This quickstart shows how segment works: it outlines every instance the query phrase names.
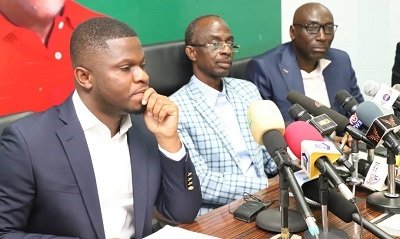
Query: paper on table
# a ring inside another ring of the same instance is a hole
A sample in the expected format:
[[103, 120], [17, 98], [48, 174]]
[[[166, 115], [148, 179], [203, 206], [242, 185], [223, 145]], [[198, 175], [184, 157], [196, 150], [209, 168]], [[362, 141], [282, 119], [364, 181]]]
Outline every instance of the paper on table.
[[154, 233], [144, 238], [147, 239], [161, 239], [170, 238], [191, 239], [219, 239], [216, 237], [210, 236], [208, 235], [195, 232], [187, 230], [182, 228], [169, 226], [168, 224], [161, 229]]
[[399, 222], [400, 220], [400, 214], [395, 214], [378, 223], [376, 225], [383, 230], [389, 234], [393, 236], [400, 236]]

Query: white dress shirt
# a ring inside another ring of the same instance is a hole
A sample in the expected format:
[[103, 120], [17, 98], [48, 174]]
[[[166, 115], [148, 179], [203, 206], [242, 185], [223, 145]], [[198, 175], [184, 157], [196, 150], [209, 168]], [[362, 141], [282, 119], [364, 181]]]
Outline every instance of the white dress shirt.
[[301, 75], [302, 75], [305, 93], [305, 95], [319, 102], [328, 107], [331, 107], [326, 87], [325, 80], [323, 74], [322, 74], [324, 69], [331, 63], [331, 61], [326, 59], [320, 59], [317, 68], [313, 71], [309, 73], [305, 71], [301, 70]]
[[[130, 116], [126, 115], [123, 119], [118, 133], [112, 136], [108, 127], [101, 122], [84, 104], [77, 93], [74, 91], [73, 100], [77, 115], [84, 132], [86, 140], [90, 153], [95, 175], [97, 188], [100, 204], [103, 223], [106, 238], [116, 238], [127, 239], [134, 235], [133, 196], [131, 161], [129, 149], [127, 141], [127, 132], [132, 125]], [[186, 153], [184, 147], [176, 153], [170, 153], [159, 147], [162, 152], [172, 159], [178, 161], [182, 159]]]
[[241, 133], [239, 124], [237, 118], [236, 114], [232, 105], [229, 101], [229, 97], [227, 96], [226, 91], [224, 85], [222, 92], [220, 92], [200, 81], [197, 77], [193, 76], [195, 84], [196, 84], [206, 99], [206, 103], [210, 108], [214, 110], [218, 117], [221, 121], [224, 131], [227, 135], [232, 145], [240, 159], [240, 167], [244, 175], [257, 177], [256, 171], [249, 154], [242, 134]]

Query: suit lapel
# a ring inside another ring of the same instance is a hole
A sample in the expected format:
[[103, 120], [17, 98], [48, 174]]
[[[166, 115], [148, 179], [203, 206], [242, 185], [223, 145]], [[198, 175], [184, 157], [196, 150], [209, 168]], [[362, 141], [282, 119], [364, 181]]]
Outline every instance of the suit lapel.
[[[148, 182], [149, 172], [148, 163], [140, 162], [150, 158], [147, 152], [149, 148], [154, 148], [146, 144], [150, 142], [144, 142], [143, 135], [140, 130], [145, 127], [143, 117], [142, 115], [130, 115], [133, 120], [133, 124], [132, 128], [128, 132], [128, 142], [131, 160], [131, 172], [132, 172], [134, 204], [137, 210], [134, 210], [134, 221], [135, 233], [136, 237], [141, 237], [143, 233], [144, 226], [148, 201], [147, 202], [148, 194]], [[136, 189], [138, 193], [134, 193]]]
[[238, 166], [240, 166], [240, 162], [238, 161], [238, 157], [235, 150], [228, 139], [228, 137], [225, 132], [221, 122], [218, 117], [211, 108], [209, 108], [205, 101], [204, 97], [199, 89], [190, 81], [186, 92], [193, 103], [194, 108], [199, 112], [208, 125], [215, 125], [211, 128], [215, 131], [215, 135], [219, 138], [221, 142], [223, 142], [224, 146], [235, 161]]
[[296, 91], [300, 93], [304, 94], [304, 87], [300, 70], [298, 66], [298, 65], [295, 54], [291, 44], [287, 44], [285, 48], [283, 49], [281, 62], [279, 64], [280, 69], [288, 90], [288, 92], [292, 91]]
[[91, 160], [90, 154], [82, 128], [76, 115], [75, 109], [72, 102], [72, 97], [67, 102], [60, 106], [60, 113], [59, 118], [67, 124], [56, 132], [66, 153], [78, 185], [91, 222], [95, 232], [96, 232], [97, 238], [105, 238], [103, 223], [97, 188], [93, 166]]

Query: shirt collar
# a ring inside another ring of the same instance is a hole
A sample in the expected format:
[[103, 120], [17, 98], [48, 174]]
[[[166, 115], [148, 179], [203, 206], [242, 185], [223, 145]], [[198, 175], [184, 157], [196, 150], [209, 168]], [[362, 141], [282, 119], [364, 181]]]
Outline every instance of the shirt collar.
[[[82, 127], [83, 131], [92, 130], [100, 130], [105, 129], [109, 130], [86, 106], [81, 99], [76, 91], [74, 91], [72, 99], [75, 107], [76, 113]], [[121, 135], [126, 133], [132, 125], [130, 115], [126, 115], [123, 119], [121, 124], [120, 129], [118, 134]]]
[[302, 77], [305, 78], [313, 78], [317, 76], [322, 75], [323, 70], [331, 63], [331, 61], [327, 59], [320, 59], [316, 68], [316, 69], [309, 73], [303, 70], [301, 70]]
[[214, 108], [217, 102], [217, 99], [219, 95], [225, 95], [226, 97], [226, 89], [223, 78], [222, 79], [222, 90], [221, 92], [209, 86], [201, 81], [194, 75], [193, 75], [191, 80], [195, 86], [199, 88], [200, 91], [205, 98], [206, 99], [206, 103], [210, 108]]

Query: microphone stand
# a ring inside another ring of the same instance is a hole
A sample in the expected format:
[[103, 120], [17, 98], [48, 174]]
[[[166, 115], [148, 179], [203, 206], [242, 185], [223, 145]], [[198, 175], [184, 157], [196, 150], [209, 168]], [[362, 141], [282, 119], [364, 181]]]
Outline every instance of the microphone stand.
[[378, 192], [372, 193], [367, 196], [367, 206], [375, 210], [380, 211], [388, 212], [397, 214], [400, 213], [400, 195], [395, 192], [395, 186], [396, 188], [395, 179], [395, 162], [396, 164], [395, 154], [393, 150], [388, 148], [387, 151], [388, 176], [388, 191], [384, 192]]
[[342, 230], [333, 227], [329, 227], [328, 224], [328, 206], [327, 208], [328, 203], [329, 185], [327, 177], [322, 174], [321, 174], [318, 179], [319, 185], [319, 194], [321, 207], [322, 229], [322, 233], [320, 230], [320, 234], [316, 237], [310, 235], [308, 231], [303, 234], [303, 238], [308, 239], [313, 239], [317, 238], [322, 239], [336, 239], [349, 238], [347, 234]]
[[[300, 216], [299, 220], [304, 222], [304, 220], [301, 216], [297, 211], [289, 211], [289, 187], [289, 183], [286, 177], [286, 174], [283, 169], [282, 167], [279, 171], [279, 176], [280, 198], [279, 200], [280, 204], [280, 217], [281, 221], [280, 230], [280, 234], [270, 237], [272, 239], [282, 239], [297, 238], [301, 238], [301, 237], [295, 234], [295, 235], [290, 234], [289, 229], [289, 219], [293, 216], [297, 217]], [[289, 213], [290, 212], [291, 216], [289, 218]]]
[[367, 161], [370, 163], [372, 163], [374, 159], [374, 147], [368, 144], [366, 144], [367, 150]]
[[363, 183], [363, 179], [359, 177], [358, 169], [359, 157], [359, 141], [357, 140], [353, 140], [353, 142], [351, 146], [351, 158], [355, 169], [352, 173], [352, 176], [351, 176], [346, 179], [346, 181], [348, 184], [353, 186], [353, 196], [355, 196], [355, 190], [356, 186], [360, 185]]

